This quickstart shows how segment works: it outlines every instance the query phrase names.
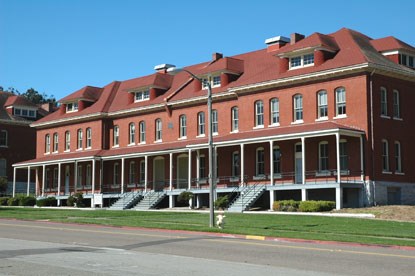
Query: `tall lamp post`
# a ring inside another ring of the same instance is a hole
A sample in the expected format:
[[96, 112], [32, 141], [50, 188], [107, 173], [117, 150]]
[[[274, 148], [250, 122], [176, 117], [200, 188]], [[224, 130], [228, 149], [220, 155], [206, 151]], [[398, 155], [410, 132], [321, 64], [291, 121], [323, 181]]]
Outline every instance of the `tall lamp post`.
[[[208, 144], [209, 166], [208, 180], [209, 182], [209, 227], [215, 227], [214, 212], [214, 171], [213, 166], [214, 168], [213, 155], [213, 139], [212, 104], [212, 94], [211, 85], [209, 81], [206, 83], [208, 90], [207, 98], [208, 112], [208, 123], [209, 127], [208, 132]], [[172, 67], [167, 69], [167, 73], [174, 75], [178, 73], [183, 71], [188, 73], [192, 78], [197, 80], [203, 83], [203, 80], [191, 72], [183, 68]]]

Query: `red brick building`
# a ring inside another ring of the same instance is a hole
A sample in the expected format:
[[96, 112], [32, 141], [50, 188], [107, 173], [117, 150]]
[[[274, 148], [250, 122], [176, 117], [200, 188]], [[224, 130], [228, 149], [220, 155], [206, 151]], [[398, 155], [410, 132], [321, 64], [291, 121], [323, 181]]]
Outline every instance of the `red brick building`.
[[35, 159], [16, 164], [15, 169], [36, 169], [37, 196], [53, 195], [64, 201], [73, 192], [81, 192], [94, 203], [94, 195], [99, 194], [106, 198], [120, 198], [121, 208], [139, 207], [175, 207], [177, 195], [187, 189], [196, 195], [195, 204], [199, 207], [208, 205], [207, 162], [207, 82], [211, 83], [213, 96], [213, 130], [216, 159], [216, 191], [218, 195], [228, 194], [235, 201], [245, 201], [242, 208], [255, 206], [269, 208], [274, 200], [288, 199], [307, 200], [336, 200], [337, 208], [384, 204], [415, 204], [415, 116], [410, 107], [415, 100], [415, 73], [414, 68], [415, 48], [393, 37], [374, 39], [355, 31], [344, 28], [332, 34], [315, 33], [309, 36], [294, 34], [289, 38], [280, 36], [266, 40], [267, 48], [226, 58], [216, 52], [209, 61], [184, 68], [204, 81], [199, 81], [185, 72], [172, 76], [167, 73], [168, 65], [157, 66], [155, 74], [124, 81], [116, 81], [101, 88], [88, 86], [62, 99], [60, 110], [32, 124], [37, 130], [37, 151]]
[[[6, 177], [10, 185], [13, 180], [13, 164], [21, 161], [36, 158], [36, 130], [30, 127], [31, 123], [47, 114], [45, 110], [27, 100], [26, 98], [8, 92], [0, 91], [0, 177]], [[20, 192], [27, 192], [31, 189], [34, 193], [34, 177], [29, 184], [29, 189], [26, 189], [28, 181], [27, 172], [19, 171], [15, 178]]]

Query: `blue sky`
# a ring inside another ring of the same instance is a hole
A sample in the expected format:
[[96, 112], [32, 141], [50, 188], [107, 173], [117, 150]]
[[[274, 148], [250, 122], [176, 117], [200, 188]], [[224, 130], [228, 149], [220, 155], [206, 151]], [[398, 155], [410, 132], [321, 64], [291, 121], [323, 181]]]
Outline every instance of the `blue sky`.
[[265, 48], [264, 40], [279, 35], [288, 36], [294, 32], [309, 35], [315, 32], [327, 34], [346, 26], [374, 38], [394, 36], [415, 47], [414, 22], [415, 1], [409, 0], [384, 1], [354, 0], [340, 1], [306, 0], [302, 1], [254, 0], [169, 1], [129, 0], [0, 0], [0, 87], [13, 87], [23, 92], [32, 87], [41, 92], [54, 96], [59, 99], [87, 85], [101, 87], [115, 80], [120, 81], [153, 73], [154, 65], [167, 63], [183, 66], [210, 60], [212, 52], [220, 52], [227, 56]]

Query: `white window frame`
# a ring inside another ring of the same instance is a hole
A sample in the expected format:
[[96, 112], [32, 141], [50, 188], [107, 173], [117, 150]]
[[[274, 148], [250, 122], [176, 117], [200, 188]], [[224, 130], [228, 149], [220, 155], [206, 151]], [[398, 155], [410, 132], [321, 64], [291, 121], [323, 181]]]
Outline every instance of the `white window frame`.
[[262, 100], [257, 100], [254, 105], [255, 109], [255, 127], [253, 128], [263, 128], [264, 126], [264, 105]]
[[260, 178], [265, 176], [265, 152], [263, 147], [260, 147], [256, 149], [256, 153], [255, 157], [256, 159], [255, 176]]
[[296, 69], [306, 67], [314, 66], [314, 53], [308, 53], [298, 56], [294, 56], [289, 58], [289, 69]]
[[53, 151], [54, 153], [58, 152], [59, 148], [59, 138], [58, 133], [54, 133], [53, 136]]
[[8, 147], [8, 131], [6, 130], [1, 130], [0, 133], [0, 147]]
[[340, 88], [336, 88], [335, 92], [336, 106], [336, 117], [338, 118], [347, 116], [346, 103], [346, 89], [343, 87], [338, 87]]
[[208, 87], [207, 83], [209, 82], [212, 88], [220, 87], [221, 85], [221, 79], [220, 74], [213, 74], [215, 75], [204, 76], [200, 78], [201, 80], [202, 90], [207, 90], [208, 88]]
[[135, 127], [135, 123], [131, 122], [129, 125], [129, 145], [135, 145], [135, 132], [136, 134]]
[[398, 90], [393, 90], [393, 118], [396, 119], [401, 119], [400, 101], [400, 94]]
[[48, 154], [50, 153], [51, 147], [50, 138], [50, 134], [46, 134], [45, 137], [45, 153]]
[[78, 129], [77, 132], [77, 148], [78, 150], [82, 150], [83, 148], [83, 131], [82, 129]]
[[388, 113], [387, 95], [387, 89], [383, 87], [381, 87], [380, 90], [380, 116], [382, 117], [389, 118]]
[[231, 110], [231, 121], [232, 119], [231, 128], [232, 132], [238, 132], [239, 130], [239, 108], [237, 106], [233, 106]]
[[66, 112], [69, 113], [73, 112], [77, 112], [79, 108], [78, 102], [70, 102], [72, 103], [67, 103], [66, 106]]
[[206, 133], [205, 117], [205, 113], [202, 111], [197, 114], [198, 128], [198, 137], [204, 137]]
[[326, 90], [322, 90], [318, 92], [317, 97], [318, 106], [317, 109], [318, 117], [317, 115], [318, 120], [327, 120], [328, 118], [328, 95]]
[[303, 98], [302, 94], [295, 94], [293, 98], [293, 111], [294, 123], [302, 123], [303, 121]]
[[155, 120], [155, 142], [161, 142], [162, 140], [162, 120], [159, 118]]
[[403, 172], [402, 167], [402, 159], [401, 144], [399, 141], [395, 141], [394, 144], [395, 163], [395, 173], [397, 173], [399, 174]]
[[86, 148], [89, 149], [92, 147], [92, 130], [91, 128], [87, 128], [86, 131]]
[[384, 173], [388, 173], [390, 172], [389, 157], [389, 147], [388, 142], [386, 139], [382, 139], [382, 172]]
[[65, 146], [64, 150], [65, 152], [69, 152], [70, 150], [70, 131], [66, 131], [65, 134]]
[[319, 143], [318, 153], [319, 155], [319, 172], [325, 172], [329, 171], [329, 150], [328, 143], [327, 141], [323, 141]]
[[179, 139], [187, 139], [187, 119], [186, 115], [183, 114], [179, 116]]
[[140, 121], [139, 123], [140, 139], [140, 144], [145, 144], [146, 142], [146, 126], [145, 121]]
[[119, 147], [119, 126], [117, 125], [115, 125], [113, 129], [113, 147]]
[[149, 89], [145, 89], [143, 90], [134, 92], [134, 102], [138, 102], [147, 101], [150, 99], [150, 91]]
[[218, 112], [215, 108], [215, 110], [212, 110], [212, 131], [213, 135], [218, 135]]
[[270, 122], [272, 126], [279, 126], [280, 119], [279, 104], [279, 99], [277, 98], [272, 98], [270, 101]]

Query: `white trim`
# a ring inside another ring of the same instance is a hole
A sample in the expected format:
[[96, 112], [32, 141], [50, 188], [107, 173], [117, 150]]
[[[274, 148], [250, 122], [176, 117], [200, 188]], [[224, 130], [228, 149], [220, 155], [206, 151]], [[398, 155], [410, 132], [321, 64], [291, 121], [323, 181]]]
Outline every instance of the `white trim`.
[[340, 119], [346, 118], [349, 117], [345, 114], [340, 114], [342, 115], [338, 115], [332, 118], [335, 119], [337, 119], [335, 120]]
[[291, 125], [302, 124], [304, 123], [304, 121], [302, 118], [301, 120], [297, 120], [293, 122], [291, 122]]
[[102, 112], [98, 112], [96, 113], [90, 114], [74, 117], [58, 119], [56, 120], [44, 122], [34, 122], [29, 125], [32, 127], [41, 127], [46, 126], [63, 123], [63, 122], [67, 123], [68, 122], [79, 121], [84, 120], [93, 119], [97, 117], [106, 117], [107, 115], [107, 113]]

